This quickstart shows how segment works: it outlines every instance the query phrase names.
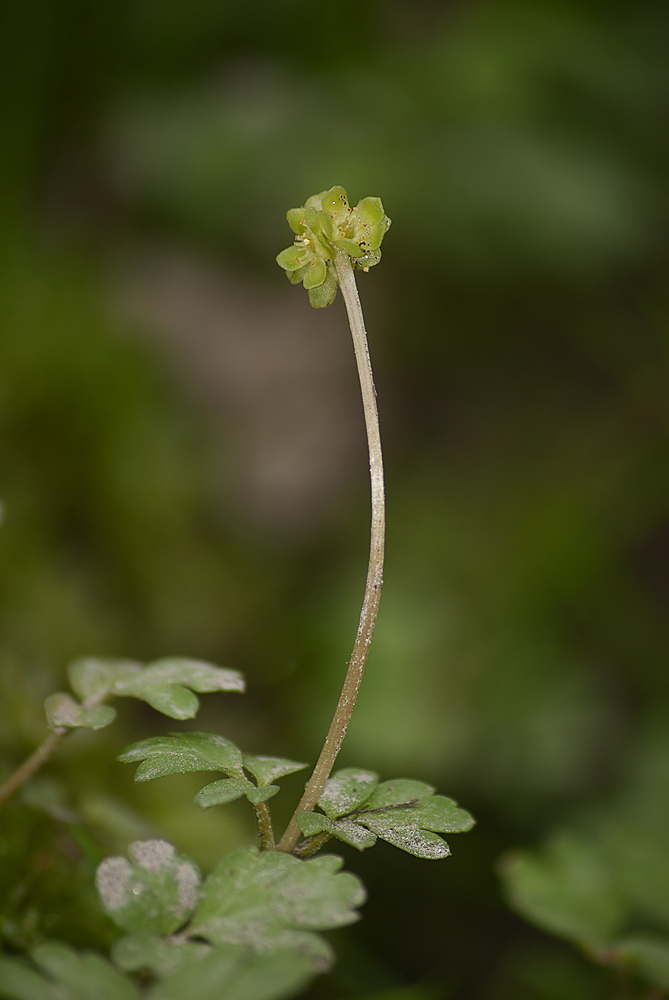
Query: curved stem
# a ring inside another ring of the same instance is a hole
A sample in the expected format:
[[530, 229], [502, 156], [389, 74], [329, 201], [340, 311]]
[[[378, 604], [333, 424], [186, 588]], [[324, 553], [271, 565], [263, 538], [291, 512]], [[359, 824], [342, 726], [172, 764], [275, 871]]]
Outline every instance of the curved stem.
[[374, 383], [363, 316], [352, 267], [348, 255], [338, 251], [335, 263], [351, 329], [361, 389], [368, 443], [371, 487], [371, 516], [370, 551], [365, 591], [357, 634], [342, 690], [323, 748], [304, 794], [278, 846], [280, 851], [291, 852], [297, 843], [300, 833], [296, 818], [298, 813], [312, 811], [330, 774], [347, 730], [361, 683], [376, 621], [381, 592], [383, 573], [385, 529], [385, 496], [382, 452]]
[[[10, 777], [0, 788], [0, 808], [24, 784], [29, 780], [32, 776], [51, 756], [63, 740], [63, 738], [74, 730], [68, 727], [57, 727], [34, 752]], [[82, 704], [84, 708], [90, 708], [102, 703], [110, 692], [103, 692], [85, 699]]]
[[34, 752], [11, 776], [0, 789], [0, 807], [46, 762], [70, 730], [63, 728], [58, 728], [48, 736]]

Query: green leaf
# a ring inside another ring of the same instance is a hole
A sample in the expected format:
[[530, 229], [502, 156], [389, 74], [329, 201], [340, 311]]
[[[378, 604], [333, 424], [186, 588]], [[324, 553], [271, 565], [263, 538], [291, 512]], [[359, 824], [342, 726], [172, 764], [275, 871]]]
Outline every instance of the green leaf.
[[310, 263], [310, 265], [304, 277], [303, 282], [305, 289], [311, 289], [320, 285], [325, 281], [327, 273], [327, 266], [325, 261], [319, 257], [315, 257]]
[[319, 968], [327, 968], [331, 961], [331, 952], [327, 944], [311, 931], [344, 926], [359, 919], [355, 908], [365, 901], [365, 889], [355, 875], [340, 871], [342, 859], [332, 855], [325, 855], [306, 862], [279, 851], [258, 852], [254, 847], [243, 847], [224, 858], [204, 882], [200, 903], [188, 932], [216, 944], [244, 944], [256, 951], [273, 951], [289, 947], [311, 956]]
[[98, 699], [107, 694], [111, 693], [117, 676], [117, 670], [129, 667], [135, 670], [140, 669], [142, 665], [132, 661], [116, 660], [104, 660], [96, 658], [82, 658], [74, 661], [67, 668], [69, 682], [74, 692], [83, 700], [94, 698]]
[[330, 819], [336, 819], [353, 811], [369, 798], [379, 783], [379, 775], [375, 772], [358, 768], [346, 768], [338, 771], [327, 781], [323, 792], [320, 797], [319, 804]]
[[377, 839], [375, 835], [356, 823], [349, 820], [338, 820], [333, 822], [325, 816], [319, 813], [298, 813], [297, 821], [300, 828], [305, 837], [311, 837], [324, 832], [352, 846], [361, 851], [373, 846]]
[[8, 1000], [101, 1000], [139, 1000], [140, 995], [134, 984], [111, 965], [105, 958], [92, 952], [78, 952], [66, 945], [59, 943], [44, 943], [35, 948], [32, 953], [32, 958], [41, 971], [36, 971], [33, 967], [18, 959], [0, 958], [0, 995]]
[[305, 265], [305, 251], [303, 247], [292, 246], [283, 250], [277, 255], [276, 260], [280, 267], [287, 271], [294, 271], [301, 268]]
[[199, 707], [199, 701], [193, 692], [201, 693], [219, 691], [243, 692], [245, 688], [242, 676], [238, 671], [214, 666], [198, 661], [181, 658], [164, 658], [143, 668], [131, 664], [117, 667], [113, 693], [120, 696], [131, 696], [147, 702], [159, 711], [173, 718], [184, 719], [195, 717]]
[[44, 706], [48, 724], [54, 730], [62, 727], [73, 728], [87, 728], [98, 729], [103, 728], [113, 722], [116, 716], [116, 711], [108, 705], [98, 705], [87, 708], [76, 702], [69, 694], [58, 692], [46, 697]]
[[[434, 788], [426, 783], [402, 778], [378, 784], [378, 775], [374, 772], [352, 768], [337, 771], [328, 781], [318, 803], [331, 821], [330, 827], [323, 825], [318, 832], [327, 832], [360, 850], [373, 846], [378, 837], [416, 856], [431, 859], [447, 857], [451, 849], [436, 832], [465, 832], [472, 828], [474, 822], [470, 814], [457, 806], [452, 799], [434, 794]], [[304, 835], [314, 836], [316, 820], [297, 819]]]
[[279, 786], [271, 785], [259, 788], [245, 778], [231, 778], [218, 780], [207, 785], [196, 794], [193, 801], [203, 810], [213, 806], [225, 804], [245, 795], [254, 804], [266, 801], [280, 791]]
[[108, 857], [99, 866], [96, 873], [96, 885], [103, 909], [121, 929], [134, 933], [141, 932], [171, 934], [184, 924], [196, 906], [200, 876], [198, 868], [191, 859], [178, 855], [174, 846], [163, 840], [134, 841], [128, 848], [131, 860], [121, 857]]
[[142, 761], [135, 774], [135, 782], [147, 781], [170, 774], [198, 771], [220, 771], [232, 777], [244, 779], [241, 752], [233, 743], [216, 734], [195, 732], [191, 733], [178, 733], [163, 737], [150, 738], [131, 745], [122, 752], [117, 759], [122, 762]]
[[146, 970], [158, 976], [165, 976], [175, 972], [180, 968], [204, 957], [212, 951], [211, 946], [204, 943], [190, 941], [175, 934], [166, 939], [155, 934], [139, 933], [124, 936], [113, 943], [111, 950], [111, 956], [115, 964], [125, 972], [138, 972]]
[[327, 832], [331, 836], [335, 836], [333, 822], [326, 816], [320, 813], [310, 812], [302, 812], [297, 814], [297, 821], [301, 831], [305, 837], [310, 837], [315, 836], [323, 832]]
[[253, 775], [259, 786], [271, 784], [283, 776], [295, 773], [308, 767], [308, 764], [283, 758], [261, 755], [255, 755], [244, 753], [242, 759], [244, 768]]
[[669, 990], [669, 944], [665, 938], [649, 935], [640, 935], [623, 940], [615, 947], [615, 955], [628, 963], [638, 973], [646, 977], [664, 990]]
[[595, 844], [581, 834], [566, 830], [537, 852], [521, 851], [510, 853], [502, 860], [501, 873], [511, 906], [529, 921], [554, 934], [575, 942], [589, 949], [600, 949], [617, 934], [623, 922], [624, 910], [611, 873], [604, 857]]
[[223, 1000], [280, 1000], [300, 992], [317, 971], [309, 958], [291, 951], [282, 951], [268, 955], [254, 955], [244, 948], [227, 944], [212, 949], [208, 955], [182, 967], [152, 987], [149, 993], [150, 1000]]
[[330, 305], [335, 299], [338, 287], [338, 282], [336, 276], [328, 269], [327, 275], [323, 284], [308, 290], [310, 303], [313, 308], [324, 308]]

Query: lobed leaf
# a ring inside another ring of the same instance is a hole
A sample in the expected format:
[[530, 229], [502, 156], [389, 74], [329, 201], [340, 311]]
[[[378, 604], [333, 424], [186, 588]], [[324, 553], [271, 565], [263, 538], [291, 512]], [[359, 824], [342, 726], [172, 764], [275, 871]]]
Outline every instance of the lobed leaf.
[[69, 694], [58, 692], [48, 696], [45, 700], [44, 706], [48, 725], [53, 729], [64, 728], [87, 728], [98, 729], [103, 728], [113, 722], [116, 716], [116, 712], [112, 707], [104, 705], [98, 705], [87, 707], [76, 702]]
[[145, 701], [162, 713], [177, 719], [194, 718], [199, 708], [199, 700], [193, 692], [206, 693], [217, 691], [243, 692], [245, 688], [242, 676], [238, 671], [213, 666], [204, 662], [182, 658], [165, 658], [143, 667], [133, 664], [126, 664], [116, 667], [113, 694], [121, 696], [131, 696]]
[[204, 786], [194, 797], [194, 801], [200, 808], [205, 809], [218, 805], [226, 804], [245, 795], [251, 803], [256, 804], [266, 801], [280, 791], [279, 786], [273, 785], [258, 787], [245, 778], [230, 778], [216, 781]]
[[8, 1000], [110, 1000], [139, 1000], [140, 995], [135, 985], [101, 956], [91, 952], [77, 952], [67, 945], [59, 943], [44, 943], [33, 949], [31, 957], [38, 969], [19, 959], [9, 958], [0, 958], [0, 996]]
[[191, 859], [178, 855], [174, 846], [164, 840], [155, 839], [130, 843], [128, 850], [131, 860], [121, 857], [108, 857], [97, 867], [96, 884], [102, 907], [118, 927], [132, 933], [145, 932], [163, 934], [173, 933], [185, 923], [197, 904], [200, 879], [199, 869]]
[[310, 812], [297, 814], [297, 821], [301, 831], [305, 837], [311, 837], [322, 833], [326, 833], [352, 846], [361, 851], [373, 846], [377, 841], [377, 836], [356, 823], [349, 820], [343, 820], [331, 821], [328, 817], [319, 813]]
[[142, 665], [133, 661], [112, 659], [106, 660], [89, 657], [75, 660], [67, 668], [68, 678], [73, 691], [83, 700], [94, 698], [101, 698], [111, 693], [117, 676], [117, 672], [129, 667], [134, 670], [141, 669]]
[[378, 773], [358, 768], [346, 768], [338, 771], [327, 781], [323, 792], [320, 797], [319, 804], [330, 819], [336, 819], [355, 810], [367, 800], [378, 785], [379, 779]]
[[318, 804], [327, 816], [314, 813], [298, 815], [298, 824], [306, 837], [325, 832], [361, 850], [373, 846], [378, 837], [418, 857], [433, 859], [447, 857], [451, 850], [437, 832], [466, 832], [472, 828], [474, 821], [469, 813], [459, 807], [452, 799], [434, 794], [435, 789], [426, 783], [407, 779], [398, 779], [379, 784], [376, 772], [353, 768], [339, 770], [327, 782]]
[[301, 991], [316, 972], [313, 962], [306, 956], [289, 951], [281, 951], [273, 954], [259, 955], [251, 953], [245, 948], [227, 944], [212, 949], [207, 955], [187, 964], [164, 978], [149, 990], [149, 1000], [211, 1000], [280, 1000]]
[[628, 938], [618, 944], [615, 949], [616, 957], [622, 959], [627, 963], [638, 973], [646, 977], [663, 990], [669, 990], [669, 944], [666, 939], [654, 935], [646, 934]]
[[198, 771], [220, 771], [230, 776], [244, 780], [241, 751], [231, 742], [216, 734], [195, 732], [191, 733], [176, 733], [169, 736], [150, 738], [131, 745], [122, 752], [117, 759], [122, 762], [142, 761], [135, 774], [135, 781], [147, 781], [171, 774]]
[[259, 786], [271, 784], [279, 778], [302, 770], [309, 766], [307, 763], [297, 762], [284, 758], [242, 753], [243, 768], [253, 775]]
[[598, 950], [613, 938], [623, 924], [624, 910], [606, 861], [593, 842], [581, 835], [567, 830], [538, 852], [520, 851], [508, 854], [502, 861], [501, 873], [511, 906], [526, 919], [551, 933], [575, 942], [591, 950]]
[[156, 934], [139, 933], [127, 935], [116, 940], [111, 947], [111, 958], [119, 968], [127, 972], [150, 972], [157, 976], [166, 976], [204, 957], [212, 951], [211, 946], [201, 942], [196, 942], [174, 935], [166, 939]]
[[365, 901], [365, 890], [358, 878], [350, 873], [340, 871], [343, 859], [328, 854], [306, 862], [277, 850], [259, 853], [254, 847], [243, 847], [224, 858], [204, 882], [200, 901], [188, 933], [204, 938], [214, 944], [243, 944], [258, 952], [276, 951], [288, 947], [310, 957], [318, 968], [325, 969], [331, 963], [332, 955], [328, 945], [311, 931], [344, 926], [359, 919], [355, 908]]

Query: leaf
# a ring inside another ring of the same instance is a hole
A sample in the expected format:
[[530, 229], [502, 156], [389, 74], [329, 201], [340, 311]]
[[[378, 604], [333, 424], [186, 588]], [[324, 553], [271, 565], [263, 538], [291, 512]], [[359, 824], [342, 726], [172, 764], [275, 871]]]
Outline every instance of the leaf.
[[46, 697], [44, 706], [48, 724], [54, 730], [62, 727], [73, 728], [87, 728], [98, 729], [103, 728], [113, 722], [116, 716], [116, 711], [108, 705], [98, 705], [87, 708], [75, 701], [69, 694], [58, 692]]
[[244, 692], [245, 688], [242, 676], [238, 671], [213, 666], [204, 662], [182, 658], [164, 658], [142, 668], [133, 664], [117, 666], [113, 694], [121, 696], [131, 696], [145, 701], [164, 714], [177, 719], [194, 718], [199, 708], [199, 701], [193, 692], [204, 693], [218, 691]]
[[220, 779], [203, 787], [194, 797], [194, 801], [200, 808], [205, 809], [218, 805], [226, 804], [245, 795], [251, 803], [255, 804], [266, 801], [275, 795], [281, 789], [275, 785], [264, 786], [259, 788], [251, 782], [244, 778]]
[[117, 759], [122, 762], [142, 761], [135, 774], [135, 781], [141, 782], [172, 774], [199, 771], [220, 771], [234, 777], [244, 780], [241, 751], [231, 742], [216, 734], [194, 732], [190, 733], [178, 733], [163, 737], [150, 738], [131, 745], [122, 752]]
[[615, 888], [611, 872], [595, 843], [574, 831], [565, 831], [537, 852], [523, 851], [513, 852], [502, 858], [501, 873], [511, 906], [527, 920], [556, 935], [575, 942], [589, 949], [598, 949], [611, 940], [621, 927], [624, 917], [622, 902]]
[[310, 765], [283, 758], [260, 755], [255, 755], [244, 753], [242, 759], [244, 768], [253, 775], [259, 786], [271, 784], [279, 778], [302, 770]]
[[[378, 784], [378, 775], [374, 772], [352, 768], [340, 770], [328, 780], [318, 803], [327, 815], [331, 825], [321, 823], [318, 832], [327, 832], [360, 850], [373, 846], [378, 837], [416, 856], [428, 859], [436, 859], [450, 856], [450, 848], [436, 832], [466, 832], [472, 828], [474, 821], [469, 813], [458, 807], [454, 800], [434, 794], [434, 788], [426, 783], [404, 779], [397, 779]], [[306, 813], [297, 818], [302, 832], [310, 836], [316, 832], [315, 820], [306, 819]]]
[[154, 986], [149, 993], [150, 1000], [211, 1000], [280, 1000], [301, 991], [317, 970], [308, 957], [289, 951], [283, 951], [267, 955], [254, 955], [244, 948], [231, 945], [223, 945], [212, 949], [208, 955], [194, 962], [186, 964]]
[[664, 990], [669, 990], [669, 945], [665, 939], [649, 935], [639, 935], [622, 941], [615, 948], [616, 957], [627, 960], [636, 972], [646, 977]]
[[298, 824], [305, 837], [310, 837], [325, 832], [354, 847], [361, 851], [374, 845], [377, 839], [375, 835], [356, 823], [349, 820], [340, 820], [333, 822], [325, 816], [319, 813], [310, 812], [298, 814], [297, 819]]
[[149, 971], [155, 975], [165, 976], [175, 972], [180, 968], [204, 957], [212, 951], [211, 946], [204, 943], [191, 941], [174, 935], [167, 939], [154, 934], [140, 933], [127, 935], [116, 940], [111, 947], [111, 956], [115, 964], [124, 971], [131, 972]]
[[37, 946], [32, 953], [33, 961], [41, 968], [39, 972], [21, 960], [9, 958], [0, 958], [0, 995], [8, 1000], [110, 1000], [139, 1000], [140, 995], [134, 984], [111, 965], [105, 958], [92, 952], [77, 952], [69, 946], [59, 943], [47, 943]]
[[197, 905], [200, 876], [198, 868], [191, 859], [178, 855], [174, 846], [164, 840], [154, 839], [145, 841], [136, 841], [129, 845], [128, 851], [132, 860], [121, 857], [108, 857], [99, 866], [96, 873], [96, 885], [103, 909], [121, 929], [136, 933], [142, 932], [171, 934], [184, 924]]
[[204, 882], [200, 902], [188, 932], [217, 944], [229, 943], [245, 944], [259, 953], [289, 947], [311, 956], [321, 969], [329, 967], [332, 955], [326, 943], [311, 931], [344, 926], [359, 919], [355, 908], [365, 901], [365, 890], [358, 878], [350, 873], [340, 871], [342, 859], [332, 855], [325, 855], [306, 862], [287, 854], [275, 851], [258, 852], [255, 847], [243, 847], [224, 858]]
[[379, 777], [376, 772], [355, 768], [346, 768], [338, 771], [327, 781], [323, 792], [320, 797], [319, 804], [330, 819], [336, 819], [353, 811], [368, 799], [378, 785]]
[[81, 658], [72, 662], [67, 668], [68, 678], [73, 691], [83, 700], [91, 698], [101, 698], [105, 695], [111, 693], [119, 669], [130, 667], [134, 670], [141, 669], [142, 665], [133, 661], [123, 660], [106, 660], [95, 658]]

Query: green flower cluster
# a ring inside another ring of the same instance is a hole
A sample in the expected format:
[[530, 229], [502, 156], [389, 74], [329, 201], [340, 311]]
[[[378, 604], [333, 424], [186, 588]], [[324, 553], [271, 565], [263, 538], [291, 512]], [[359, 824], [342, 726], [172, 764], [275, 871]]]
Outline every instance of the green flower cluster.
[[368, 197], [361, 200], [355, 208], [349, 207], [346, 190], [340, 186], [336, 186], [309, 198], [303, 207], [291, 209], [286, 214], [291, 229], [296, 233], [294, 245], [278, 254], [277, 263], [285, 270], [290, 281], [295, 284], [301, 281], [308, 291], [311, 305], [316, 308], [328, 307], [335, 298], [338, 285], [334, 263], [337, 250], [350, 254], [354, 266], [366, 271], [381, 260], [380, 244], [392, 221], [385, 214], [381, 200], [376, 197]]

